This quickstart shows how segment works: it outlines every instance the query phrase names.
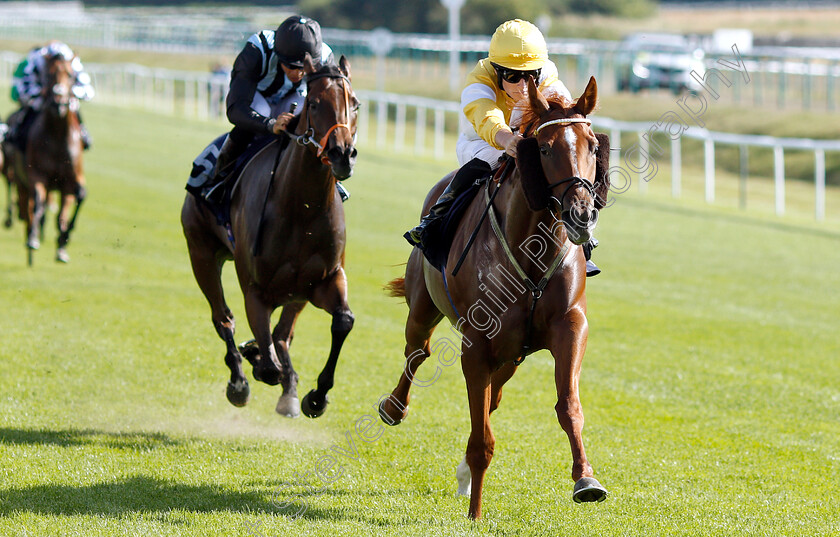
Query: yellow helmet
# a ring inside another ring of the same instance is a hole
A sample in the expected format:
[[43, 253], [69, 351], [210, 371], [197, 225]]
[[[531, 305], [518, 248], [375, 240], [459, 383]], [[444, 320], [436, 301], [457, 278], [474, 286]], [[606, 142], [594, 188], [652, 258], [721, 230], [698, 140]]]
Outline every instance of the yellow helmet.
[[489, 60], [498, 65], [510, 69], [522, 71], [541, 69], [548, 59], [547, 47], [543, 36], [538, 28], [529, 22], [518, 19], [514, 19], [503, 23], [496, 30], [491, 39], [489, 50]]

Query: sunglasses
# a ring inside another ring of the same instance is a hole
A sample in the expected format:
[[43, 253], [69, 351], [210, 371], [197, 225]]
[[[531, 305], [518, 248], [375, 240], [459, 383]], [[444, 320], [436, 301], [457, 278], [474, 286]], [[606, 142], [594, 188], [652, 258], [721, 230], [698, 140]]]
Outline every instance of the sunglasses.
[[503, 80], [509, 83], [517, 83], [528, 77], [532, 77], [536, 81], [538, 80], [541, 72], [541, 69], [523, 71], [519, 70], [508, 69], [494, 64], [496, 71]]

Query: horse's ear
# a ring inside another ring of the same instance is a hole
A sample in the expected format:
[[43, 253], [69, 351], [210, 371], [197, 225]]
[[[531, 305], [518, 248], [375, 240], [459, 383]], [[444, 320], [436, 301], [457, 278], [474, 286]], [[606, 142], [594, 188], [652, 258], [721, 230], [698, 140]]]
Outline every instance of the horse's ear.
[[578, 99], [574, 107], [576, 111], [584, 116], [588, 116], [595, 108], [597, 103], [597, 84], [594, 76], [591, 76], [588, 84], [582, 95]]
[[305, 55], [303, 62], [303, 66], [304, 74], [310, 74], [315, 72], [316, 70], [313, 60], [310, 54], [307, 52]]
[[346, 76], [348, 80], [352, 80], [351, 77], [350, 63], [348, 59], [342, 54], [339, 61], [339, 68], [344, 75]]
[[535, 81], [533, 77], [528, 77], [527, 87], [528, 85], [528, 96], [531, 108], [539, 116], [541, 116], [549, 111], [549, 105], [546, 99], [538, 89]]
[[517, 145], [517, 154], [516, 163], [519, 168], [523, 191], [528, 205], [531, 210], [536, 212], [546, 208], [550, 200], [550, 193], [547, 180], [540, 159], [539, 143], [535, 137], [522, 139]]
[[595, 192], [595, 197], [594, 204], [595, 208], [600, 210], [606, 206], [610, 187], [609, 171], [610, 161], [610, 142], [608, 134], [596, 133], [595, 135], [598, 141], [598, 148], [596, 152], [596, 169], [594, 186]]

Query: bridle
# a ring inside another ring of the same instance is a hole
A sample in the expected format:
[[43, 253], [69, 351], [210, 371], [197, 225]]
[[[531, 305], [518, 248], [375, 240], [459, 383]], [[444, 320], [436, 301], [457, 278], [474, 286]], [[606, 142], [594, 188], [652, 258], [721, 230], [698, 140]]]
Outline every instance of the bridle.
[[355, 143], [355, 135], [352, 131], [350, 124], [350, 97], [349, 80], [345, 75], [328, 72], [319, 74], [315, 73], [307, 77], [307, 87], [315, 80], [322, 78], [330, 78], [340, 80], [345, 98], [345, 108], [346, 122], [342, 123], [337, 123], [330, 127], [321, 138], [320, 141], [316, 140], [314, 128], [311, 126], [309, 104], [308, 97], [305, 103], [307, 127], [303, 134], [295, 136], [291, 135], [299, 145], [303, 146], [309, 144], [313, 145], [317, 149], [316, 155], [324, 165], [330, 165], [329, 159], [324, 153], [327, 146], [329, 136], [338, 128], [345, 128], [350, 132], [353, 137]]
[[[562, 200], [565, 198], [569, 191], [580, 186], [586, 189], [594, 199], [596, 196], [595, 186], [589, 181], [580, 177], [572, 176], [549, 184], [547, 187], [550, 193], [556, 188], [562, 185], [568, 184], [559, 197], [552, 195], [551, 198], [560, 207], [562, 213]], [[547, 121], [541, 124], [533, 131], [532, 135], [536, 138], [539, 132], [546, 127], [556, 125], [564, 127], [579, 123], [591, 125], [591, 120], [584, 117], [576, 118], [561, 118]], [[560, 219], [555, 216], [556, 220], [562, 220]]]
[[54, 56], [47, 59], [44, 71], [42, 77], [42, 94], [46, 102], [57, 107], [61, 112], [66, 107], [70, 107], [73, 101], [72, 88], [72, 84], [73, 72], [71, 67], [66, 73], [70, 80], [69, 86], [55, 81], [58, 75], [58, 71], [63, 69], [57, 64], [60, 62], [66, 62], [62, 56]]

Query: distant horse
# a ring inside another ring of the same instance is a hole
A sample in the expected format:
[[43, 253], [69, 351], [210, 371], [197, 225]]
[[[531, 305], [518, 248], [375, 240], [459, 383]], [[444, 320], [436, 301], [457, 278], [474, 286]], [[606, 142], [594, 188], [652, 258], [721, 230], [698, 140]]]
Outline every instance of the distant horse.
[[[483, 481], [494, 451], [495, 441], [488, 418], [499, 405], [503, 387], [529, 352], [548, 348], [554, 357], [558, 420], [570, 440], [573, 461], [572, 476], [575, 481], [574, 501], [601, 501], [608, 492], [593, 478], [593, 470], [585, 455], [582, 437], [583, 418], [578, 390], [579, 375], [588, 335], [585, 292], [585, 258], [579, 245], [589, 240], [609, 189], [606, 161], [610, 150], [607, 136], [594, 134], [586, 116], [595, 108], [598, 93], [594, 77], [575, 104], [561, 98], [549, 101], [538, 92], [531, 78], [523, 123], [526, 138], [517, 146], [517, 167], [506, 182], [488, 181], [486, 191], [473, 200], [459, 224], [444, 273], [431, 266], [417, 247], [410, 253], [405, 276], [389, 283], [392, 295], [405, 297], [410, 310], [406, 324], [406, 366], [393, 393], [379, 404], [380, 417], [389, 425], [400, 423], [406, 416], [411, 384], [428, 385], [428, 378], [417, 379], [417, 368], [434, 350], [449, 355], [438, 357], [442, 363], [451, 358], [451, 349], [430, 349], [430, 340], [435, 327], [445, 315], [459, 332], [461, 364], [467, 387], [472, 428], [464, 459], [458, 466], [459, 493], [470, 496], [469, 517], [480, 518]], [[452, 177], [452, 173], [437, 184], [425, 199], [424, 215]], [[452, 272], [473, 230], [478, 228], [476, 239], [456, 276]], [[495, 182], [497, 191], [486, 219], [482, 218]]]
[[14, 161], [14, 179], [18, 184], [19, 203], [27, 225], [26, 244], [29, 252], [28, 259], [30, 266], [33, 261], [33, 251], [39, 249], [43, 233], [42, 227], [46, 211], [48, 191], [57, 191], [60, 196], [60, 208], [57, 220], [58, 234], [56, 260], [65, 263], [70, 259], [66, 249], [81, 205], [85, 198], [85, 179], [82, 166], [83, 150], [80, 126], [77, 113], [79, 102], [72, 93], [75, 76], [70, 60], [59, 54], [46, 58], [42, 84], [43, 107], [34, 120], [27, 134], [25, 156], [15, 150]]
[[[279, 142], [272, 142], [247, 164], [231, 194], [230, 211], [233, 243], [208, 207], [192, 194], [186, 196], [181, 217], [195, 279], [210, 305], [214, 327], [227, 348], [225, 362], [231, 373], [226, 396], [234, 406], [244, 406], [251, 392], [242, 370], [242, 355], [234, 341], [234, 318], [225, 301], [220, 272], [226, 260], [233, 259], [245, 302], [246, 314], [259, 351], [243, 353], [253, 366], [254, 379], [273, 385], [282, 384], [283, 390], [275, 411], [290, 418], [298, 416], [302, 407], [307, 417], [320, 417], [328, 404], [327, 393], [333, 386], [335, 369], [342, 344], [355, 322], [347, 301], [347, 283], [344, 270], [345, 246], [345, 219], [335, 181], [350, 177], [356, 158], [354, 139], [358, 102], [350, 84], [350, 63], [342, 56], [338, 66], [326, 65], [316, 71], [310, 59], [304, 62], [308, 91], [291, 144], [279, 155]], [[308, 301], [332, 315], [332, 344], [327, 361], [316, 386], [300, 403], [297, 396], [298, 374], [294, 371], [289, 354], [296, 319]], [[273, 333], [270, 326], [271, 313], [280, 306], [284, 307]]]

